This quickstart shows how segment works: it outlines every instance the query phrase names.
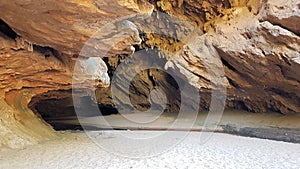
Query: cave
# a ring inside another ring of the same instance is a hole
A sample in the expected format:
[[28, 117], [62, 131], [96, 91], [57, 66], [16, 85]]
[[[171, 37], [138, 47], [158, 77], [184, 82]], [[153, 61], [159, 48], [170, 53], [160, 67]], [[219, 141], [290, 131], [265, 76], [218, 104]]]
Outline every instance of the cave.
[[[29, 103], [29, 108], [40, 118], [49, 124], [56, 130], [81, 130], [85, 129], [90, 130], [102, 130], [105, 128], [101, 128], [87, 125], [83, 128], [77, 118], [82, 118], [113, 115], [119, 113], [112, 98], [110, 92], [110, 87], [105, 89], [101, 88], [96, 89], [95, 93], [96, 99], [94, 100], [91, 96], [83, 95], [76, 97], [76, 103], [73, 102], [72, 91], [68, 90], [51, 91], [34, 96]], [[176, 116], [180, 109], [181, 99], [181, 93], [178, 84], [172, 76], [162, 70], [156, 69], [147, 69], [137, 74], [132, 81], [130, 85], [129, 91], [130, 105], [123, 105], [122, 109], [125, 108], [128, 112], [132, 112], [135, 110], [143, 112], [147, 111], [153, 103], [156, 108], [162, 108], [160, 103], [154, 103], [150, 102], [150, 94], [152, 90], [161, 89], [166, 94], [167, 102], [166, 106], [163, 111], [165, 115], [171, 115]]]
[[[120, 100], [118, 97], [122, 98], [122, 95], [112, 99], [111, 86], [104, 88], [97, 88], [93, 91], [85, 89], [61, 90], [50, 91], [36, 95], [32, 97], [28, 106], [36, 115], [44, 121], [52, 126], [54, 130], [99, 130], [103, 130], [107, 128], [93, 126], [93, 124], [85, 124], [83, 127], [78, 118], [91, 118], [99, 116], [107, 116], [119, 114], [118, 108], [127, 113], [132, 113], [136, 110], [140, 112], [147, 112], [151, 106], [157, 108], [153, 111], [162, 111], [163, 115], [176, 116], [180, 110], [181, 100], [186, 96], [181, 96], [181, 93], [179, 85], [188, 85], [185, 81], [184, 77], [178, 74], [177, 81], [167, 72], [161, 69], [150, 68], [140, 71], [130, 81], [129, 90], [128, 92], [129, 102], [124, 102], [124, 100]], [[111, 79], [111, 83], [118, 65], [122, 63], [124, 58], [129, 56], [123, 55], [103, 59], [108, 69], [108, 73]], [[161, 64], [165, 64], [167, 59], [159, 57], [159, 50], [155, 49], [139, 49], [141, 55], [146, 58], [154, 60]], [[160, 96], [156, 96], [156, 98], [151, 98], [150, 95], [153, 90], [159, 90], [165, 94], [167, 101], [165, 107], [162, 107], [160, 101]], [[136, 60], [132, 66], [148, 63], [141, 60]], [[44, 48], [39, 47], [37, 51], [44, 53]], [[122, 88], [123, 83], [118, 83], [116, 86]], [[95, 93], [95, 98], [92, 97], [90, 92]], [[118, 102], [120, 107], [115, 107]]]
[[[298, 165], [300, 136], [300, 73], [299, 4], [296, 0], [286, 1], [258, 0], [114, 0], [61, 1], [45, 0], [28, 1], [12, 0], [1, 0], [0, 8], [0, 168], [77, 168], [109, 168], [111, 162], [122, 163], [112, 167], [140, 168], [144, 166], [145, 159], [138, 164], [136, 159], [119, 160], [114, 151], [130, 151], [121, 155], [134, 158], [132, 154], [142, 154], [146, 152], [147, 157], [151, 156], [154, 160], [146, 160], [157, 167], [190, 168], [190, 164], [215, 168], [231, 166], [233, 161], [247, 169], [257, 165], [264, 169], [273, 166], [292, 168]], [[169, 144], [175, 147], [168, 156], [152, 155], [152, 151]], [[208, 146], [202, 146], [200, 136], [213, 134], [218, 137], [209, 139]], [[102, 147], [93, 143], [96, 140], [115, 150], [107, 152], [96, 148]], [[111, 125], [96, 124], [94, 120], [98, 117], [109, 121]], [[77, 63], [90, 63], [81, 65], [79, 72], [75, 71]], [[120, 119], [124, 117], [128, 118], [126, 123]], [[133, 141], [128, 141], [126, 136], [131, 136]], [[152, 136], [157, 133], [165, 138]], [[184, 88], [193, 89], [183, 93]], [[204, 165], [208, 161], [213, 165]], [[148, 118], [156, 122], [150, 123]], [[126, 135], [120, 138], [120, 133]]]
[[[84, 109], [84, 114], [79, 114], [79, 111], [76, 112], [73, 101], [72, 95], [72, 91], [52, 91], [33, 97], [29, 105], [29, 106], [38, 117], [42, 119], [49, 124], [56, 130], [84, 130], [77, 118], [84, 117], [106, 116], [110, 115], [119, 113], [111, 104], [107, 105], [94, 102], [90, 96], [80, 97], [79, 105], [76, 105], [78, 109]], [[92, 127], [86, 126], [85, 129], [97, 129]], [[73, 121], [70, 123], [66, 122], [66, 120]], [[96, 112], [92, 110], [98, 109], [100, 110]]]

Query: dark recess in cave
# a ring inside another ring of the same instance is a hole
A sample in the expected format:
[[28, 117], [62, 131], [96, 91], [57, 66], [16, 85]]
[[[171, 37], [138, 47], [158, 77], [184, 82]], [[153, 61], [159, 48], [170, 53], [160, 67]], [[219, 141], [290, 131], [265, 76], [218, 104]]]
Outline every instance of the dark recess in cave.
[[237, 71], [232, 65], [228, 63], [228, 61], [221, 57], [221, 60], [223, 64], [224, 65], [229, 68], [229, 69], [233, 71]]
[[[82, 130], [82, 127], [79, 125], [68, 124], [67, 121], [70, 120], [74, 121], [79, 124], [78, 117], [86, 117], [105, 116], [113, 114], [117, 114], [118, 112], [114, 107], [110, 105], [98, 104], [93, 101], [89, 96], [80, 97], [80, 105], [76, 105], [76, 112], [75, 107], [73, 103], [73, 99], [70, 91], [65, 91], [62, 93], [67, 93], [68, 97], [61, 98], [57, 97], [49, 98], [41, 98], [41, 96], [37, 96], [33, 98], [29, 106], [39, 117], [43, 119], [52, 126], [56, 130]], [[84, 129], [93, 129], [95, 128], [89, 127]], [[51, 91], [50, 94], [51, 96]]]
[[12, 39], [16, 39], [18, 36], [16, 32], [6, 23], [1, 19], [0, 20], [0, 32], [2, 32], [4, 34], [8, 37]]
[[33, 47], [34, 51], [36, 51], [44, 55], [46, 59], [47, 58], [53, 56], [57, 58], [58, 60], [62, 61], [62, 57], [60, 53], [56, 50], [50, 47], [44, 46], [46, 47], [37, 45], [34, 44]]
[[[73, 129], [75, 130], [83, 128], [79, 125], [68, 125], [67, 120], [78, 121], [78, 116], [85, 117], [92, 117], [101, 115], [105, 116], [118, 113], [118, 110], [114, 107], [114, 103], [110, 95], [109, 88], [107, 89], [97, 89], [96, 95], [98, 103], [97, 103], [89, 96], [81, 96], [78, 103], [78, 100], [73, 103], [72, 92], [70, 91], [55, 91], [35, 97], [30, 105], [31, 109], [43, 119], [54, 127], [54, 129], [59, 130]], [[179, 113], [181, 101], [181, 96], [178, 84], [173, 77], [166, 72], [159, 70], [149, 69], [141, 72], [135, 77], [130, 86], [130, 95], [129, 95], [132, 106], [133, 105], [132, 109], [127, 109], [130, 111], [134, 108], [141, 111], [146, 111], [150, 106], [150, 102], [148, 102], [148, 98], [151, 91], [158, 88], [162, 89], [165, 93], [168, 101], [165, 111], [167, 113]], [[107, 65], [109, 75], [112, 76], [118, 64], [121, 63], [125, 56], [115, 56], [117, 57], [102, 58]], [[38, 50], [45, 53], [51, 49], [38, 47]], [[90, 127], [84, 126], [85, 129], [94, 129], [94, 127]], [[155, 52], [152, 57], [158, 57]], [[161, 62], [165, 62], [165, 60], [161, 58]], [[75, 105], [77, 110], [80, 110], [75, 112]], [[183, 83], [183, 80], [178, 83]], [[155, 106], [159, 108], [159, 105]], [[80, 96], [80, 89], [79, 91], [78, 90]], [[144, 80], [149, 82], [142, 81]]]
[[[180, 110], [181, 98], [181, 93], [179, 88], [179, 84], [176, 81], [171, 75], [164, 71], [163, 70], [151, 68], [151, 69], [144, 70], [137, 74], [137, 75], [132, 81], [130, 85], [129, 92], [130, 90], [130, 98], [131, 102], [134, 106], [134, 108], [140, 111], [147, 111], [151, 106], [151, 104], [148, 99], [151, 91], [156, 89], [160, 89], [166, 94], [167, 102], [164, 112], [173, 113], [177, 114]], [[142, 84], [147, 84], [147, 82], [140, 80], [144, 77], [142, 76], [146, 76], [150, 83], [148, 86]], [[155, 107], [160, 107], [160, 105], [156, 104]]]

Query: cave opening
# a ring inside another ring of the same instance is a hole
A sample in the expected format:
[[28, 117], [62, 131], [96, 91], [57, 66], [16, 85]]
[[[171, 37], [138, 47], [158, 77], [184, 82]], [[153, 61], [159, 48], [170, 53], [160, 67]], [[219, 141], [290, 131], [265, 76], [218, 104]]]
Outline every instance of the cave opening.
[[[96, 100], [92, 99], [88, 94], [77, 97], [79, 100], [73, 100], [72, 94], [72, 90], [62, 91], [51, 91], [33, 97], [28, 107], [40, 118], [52, 126], [56, 130], [81, 130], [85, 129], [90, 130], [104, 130], [105, 128], [98, 127], [94, 124], [87, 124], [82, 126], [78, 118], [95, 118], [99, 116], [104, 116], [117, 115], [119, 113], [114, 104], [115, 103], [111, 95], [111, 88], [98, 88], [95, 92]], [[156, 104], [160, 107], [159, 103], [151, 102], [150, 95], [151, 91], [160, 88], [166, 95], [167, 103], [163, 113], [165, 115], [175, 115], [180, 111], [181, 98], [179, 86], [175, 80], [167, 73], [157, 69], [148, 69], [141, 72], [135, 77], [131, 83], [129, 90], [130, 105], [129, 112], [132, 113], [134, 109], [143, 112], [148, 110], [151, 104]]]
[[[92, 97], [88, 95], [77, 97], [79, 100], [73, 100], [72, 94], [72, 90], [64, 91], [50, 91], [46, 93], [38, 95], [32, 98], [29, 107], [39, 117], [49, 124], [56, 130], [81, 130], [85, 129], [90, 130], [104, 130], [105, 128], [98, 127], [94, 124], [89, 125], [89, 124], [82, 126], [78, 118], [95, 118], [99, 116], [104, 116], [117, 115], [119, 113], [114, 104], [115, 103], [111, 96], [111, 87], [107, 88], [100, 88], [95, 91], [96, 100], [92, 99]], [[151, 91], [160, 88], [166, 94], [167, 102], [165, 109], [163, 111], [163, 115], [177, 115], [180, 109], [181, 97], [179, 86], [176, 81], [166, 72], [156, 69], [148, 69], [139, 73], [132, 81], [129, 90], [129, 95], [131, 107], [128, 110], [132, 113], [134, 109], [143, 112], [148, 110], [151, 104], [156, 104], [160, 107], [159, 102], [151, 102], [150, 95]]]
[[[64, 91], [50, 91], [46, 93], [38, 95], [32, 98], [29, 107], [42, 119], [49, 124], [56, 130], [81, 130], [86, 129], [95, 130], [104, 129], [106, 128], [96, 127], [94, 124], [81, 126], [78, 118], [94, 118], [98, 116], [103, 116], [118, 115], [119, 113], [115, 105], [115, 101], [111, 95], [111, 87], [106, 88], [97, 88], [95, 92], [96, 100], [93, 99], [89, 94], [83, 95], [80, 94], [79, 100], [73, 100], [72, 94], [72, 90]], [[152, 103], [159, 107], [160, 101], [159, 95], [155, 98], [158, 102], [152, 101], [150, 95], [153, 90], [160, 89], [165, 93], [167, 101], [166, 106], [163, 111], [163, 115], [170, 116], [168, 115], [176, 116], [180, 110], [181, 102], [181, 93], [178, 83], [184, 83], [184, 79], [179, 79], [183, 81], [178, 82], [168, 73], [162, 70], [152, 68], [150, 69], [146, 69], [138, 73], [132, 80], [129, 89], [130, 107], [126, 107], [131, 114], [136, 110], [143, 112], [147, 111]], [[111, 77], [114, 73], [115, 69], [125, 56], [119, 56], [117, 57], [103, 58], [108, 67], [108, 72]], [[161, 62], [164, 63], [165, 59], [161, 57]], [[154, 57], [158, 57], [155, 54]], [[79, 91], [79, 93], [83, 91]]]
[[[33, 97], [29, 104], [29, 108], [32, 109], [35, 114], [49, 124], [56, 130], [83, 130], [83, 125], [82, 127], [78, 119], [84, 117], [84, 118], [100, 116], [106, 116], [118, 113], [117, 109], [115, 109], [112, 105], [103, 103], [97, 103], [89, 96], [84, 96], [79, 98], [80, 106], [78, 107], [74, 104], [71, 90], [66, 91], [52, 91]], [[97, 128], [90, 126], [84, 126], [84, 129], [90, 129], [92, 130]], [[84, 109], [84, 114], [83, 111], [75, 111], [79, 109]], [[94, 111], [95, 109], [100, 111]]]

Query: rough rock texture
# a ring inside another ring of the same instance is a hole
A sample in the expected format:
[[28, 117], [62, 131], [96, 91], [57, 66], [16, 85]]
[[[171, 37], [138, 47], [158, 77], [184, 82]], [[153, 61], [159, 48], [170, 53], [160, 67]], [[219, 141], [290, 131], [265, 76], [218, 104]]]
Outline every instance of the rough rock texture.
[[[168, 53], [161, 56], [166, 59], [166, 67], [171, 67], [180, 70], [184, 75], [190, 84], [200, 89], [202, 99], [201, 107], [208, 108], [210, 104], [211, 80], [205, 61], [209, 65], [215, 65], [218, 67], [208, 69], [216, 71], [220, 69], [216, 60], [210, 63], [208, 58], [204, 61], [205, 56], [216, 56], [212, 51], [216, 50], [224, 68], [226, 76], [226, 80], [221, 80], [227, 87], [227, 108], [244, 109], [253, 112], [278, 112], [286, 114], [300, 112], [299, 91], [299, 64], [300, 54], [299, 37], [296, 32], [291, 31], [298, 27], [293, 22], [296, 19], [299, 12], [299, 3], [287, 1], [286, 3], [278, 2], [281, 6], [277, 7], [277, 15], [273, 14], [267, 6], [276, 6], [274, 2], [265, 2], [261, 4], [257, 1], [252, 1], [236, 3], [230, 2], [228, 6], [225, 1], [220, 4], [229, 9], [219, 8], [214, 9], [217, 3], [212, 3], [211, 8], [212, 11], [209, 20], [204, 14], [197, 18], [205, 24], [196, 24], [206, 32], [204, 35], [199, 34], [198, 42], [194, 46], [202, 46], [201, 52], [196, 55], [189, 49], [191, 45], [155, 34], [147, 33], [148, 28], [141, 27], [146, 33], [144, 39], [145, 43], [143, 47], [156, 47]], [[181, 6], [174, 2], [166, 1], [157, 1], [158, 9], [177, 16], [190, 20], [194, 14], [190, 14], [182, 13], [182, 7], [185, 11], [196, 10], [193, 8], [186, 9], [190, 1], [185, 1]], [[157, 29], [163, 34], [171, 37], [175, 37], [179, 39], [186, 35], [180, 32], [185, 32], [181, 27], [170, 30], [168, 24], [155, 26], [156, 21], [164, 21], [161, 17], [157, 20], [155, 15], [147, 25], [153, 30]], [[138, 84], [135, 80], [133, 84], [137, 92], [143, 97], [148, 95], [153, 88], [147, 81], [153, 77], [159, 77], [158, 73], [152, 72], [150, 76], [141, 78]], [[285, 25], [290, 29], [271, 23], [272, 17], [267, 17], [266, 14], [279, 18], [291, 19], [291, 22]], [[207, 13], [205, 2], [201, 3], [194, 3], [195, 6], [199, 6], [199, 14]], [[156, 78], [156, 85], [165, 80]], [[147, 86], [148, 90], [142, 90], [141, 85]], [[175, 53], [182, 50], [179, 55]], [[288, 12], [290, 17], [285, 17]], [[189, 28], [187, 32], [191, 32]]]
[[[99, 1], [93, 0], [83, 0], [85, 1], [71, 0], [57, 2], [50, 0], [46, 0], [22, 1], [14, 0], [12, 1], [1, 1], [0, 4], [1, 9], [0, 13], [1, 19], [11, 26], [16, 32], [31, 43], [38, 44], [41, 46], [47, 46], [53, 48], [62, 53], [70, 55], [78, 55], [83, 46], [86, 42], [100, 27], [124, 16], [131, 15], [138, 13], [148, 13], [152, 11], [152, 6], [142, 1], [138, 1], [130, 0], [126, 1], [110, 0]], [[129, 40], [111, 51], [111, 55], [118, 54], [128, 54], [132, 53], [131, 44], [132, 40]], [[110, 38], [120, 38], [119, 31], [117, 26], [112, 26], [109, 33]], [[105, 41], [100, 41], [104, 43], [99, 46], [105, 49], [109, 45], [109, 40]], [[103, 35], [107, 34], [103, 31]], [[104, 38], [101, 36], [96, 38]]]
[[[71, 81], [71, 72], [68, 72], [65, 66], [56, 58], [52, 55], [45, 57], [45, 55], [36, 51], [30, 51], [19, 49], [17, 47], [17, 43], [13, 40], [1, 34], [0, 42], [2, 44], [0, 52], [1, 52], [0, 58], [1, 62], [0, 65], [1, 69], [0, 73], [1, 77], [0, 85], [1, 91], [0, 95], [1, 105], [1, 121], [3, 124], [1, 127], [1, 132], [3, 135], [1, 143], [13, 147], [17, 147], [28, 142], [33, 142], [43, 138], [44, 139], [50, 138], [54, 136], [54, 134], [50, 132], [50, 127], [42, 123], [40, 119], [36, 118], [32, 111], [27, 106], [31, 97], [36, 94], [45, 92], [49, 90], [62, 90], [70, 85]], [[48, 51], [50, 55], [52, 53]]]
[[[134, 1], [76, 1], [72, 0], [59, 2], [50, 0], [40, 1], [0, 1], [0, 16], [1, 20], [0, 29], [2, 33], [0, 35], [0, 78], [0, 102], [1, 106], [0, 117], [0, 145], [5, 145], [11, 147], [19, 147], [55, 137], [54, 133], [50, 126], [40, 119], [27, 107], [32, 97], [40, 95], [41, 100], [44, 98], [63, 98], [66, 96], [54, 94], [47, 95], [47, 91], [59, 91], [70, 90], [72, 86], [72, 76], [74, 64], [74, 59], [79, 53], [84, 43], [96, 32], [98, 28], [122, 16], [127, 15], [145, 12], [146, 13], [150, 12], [152, 7], [142, 2], [137, 3]], [[125, 39], [118, 45], [110, 51], [107, 55], [124, 54], [129, 54], [133, 52], [132, 45], [140, 42], [136, 36], [136, 30], [129, 29], [125, 31], [131, 35], [129, 39]], [[110, 32], [110, 38], [122, 38], [118, 25], [112, 25]], [[104, 87], [108, 85], [104, 77], [100, 77], [98, 87]], [[107, 77], [105, 64], [103, 70], [99, 70]], [[107, 34], [104, 31], [98, 38], [103, 38]], [[4, 23], [8, 23], [12, 30]], [[110, 45], [109, 39], [105, 42]], [[99, 62], [104, 62], [100, 58]], [[105, 43], [99, 46], [105, 46]], [[104, 84], [100, 82], [104, 80]]]
[[268, 21], [274, 25], [278, 25], [298, 35], [300, 34], [300, 29], [299, 25], [300, 19], [300, 9], [299, 11], [300, 6], [298, 5], [300, 5], [299, 1], [295, 0], [280, 0], [274, 1], [268, 0], [263, 6], [263, 11], [262, 9], [259, 15], [261, 21]]
[[300, 112], [299, 93], [300, 87], [299, 80], [299, 66], [300, 38], [295, 34], [281, 27], [274, 25], [267, 21], [259, 22], [254, 15], [245, 8], [235, 8], [230, 15], [225, 16], [216, 20], [213, 27], [208, 32], [205, 37], [215, 48], [218, 52], [223, 62], [227, 78], [230, 84], [228, 92], [228, 106], [231, 107], [237, 102], [242, 104], [246, 109], [256, 112], [277, 111], [283, 113], [287, 113]]
[[[244, 109], [255, 112], [264, 112], [273, 111], [286, 114], [291, 113], [300, 113], [300, 61], [299, 14], [299, 2], [295, 0], [276, 1], [242, 0], [206, 0], [202, 1], [186, 0], [151, 0], [147, 1], [133, 0], [72, 0], [62, 1], [42, 0], [24, 1], [12, 0], [0, 2], [0, 61], [0, 144], [12, 147], [17, 147], [55, 137], [55, 135], [47, 124], [29, 109], [28, 104], [34, 110], [40, 101], [52, 99], [69, 99], [70, 95], [61, 93], [71, 89], [72, 77], [74, 62], [79, 55], [86, 57], [98, 57], [97, 61], [102, 67], [99, 73], [97, 96], [98, 103], [113, 106], [109, 89], [102, 89], [108, 85], [107, 68], [100, 58], [102, 54], [106, 57], [105, 61], [108, 67], [108, 74], [111, 75], [124, 58], [131, 54], [137, 49], [157, 48], [164, 51], [157, 53], [153, 56], [159, 58], [166, 68], [180, 70], [179, 78], [200, 90], [202, 98], [200, 107], [209, 108], [211, 90], [219, 83], [225, 84], [227, 88], [227, 100], [226, 104], [228, 108]], [[181, 101], [176, 94], [178, 90], [176, 85], [168, 75], [154, 69], [140, 73], [133, 81], [131, 87], [131, 103], [125, 102], [140, 110], [146, 110], [149, 106], [148, 97], [152, 90], [160, 87], [164, 91], [171, 94], [167, 96], [169, 111], [177, 111]], [[106, 29], [94, 36], [98, 28], [124, 16], [138, 14], [151, 15], [150, 19], [142, 23], [117, 21]], [[176, 16], [195, 25], [190, 27], [184, 22], [179, 23], [171, 29], [166, 17], [152, 13], [153, 10]], [[223, 65], [225, 72], [225, 76], [218, 77], [216, 83], [212, 84], [209, 71], [220, 71]], [[199, 30], [194, 38], [196, 43], [190, 44], [180, 39], [187, 36], [194, 29]], [[80, 53], [84, 44], [89, 49], [87, 53]], [[154, 29], [159, 30], [165, 37], [150, 31]], [[104, 51], [112, 45], [107, 54], [94, 52]], [[123, 39], [120, 43], [113, 45], [112, 41]], [[86, 70], [89, 65], [82, 65], [82, 71]], [[92, 43], [100, 39], [101, 43], [96, 45]], [[195, 53], [194, 48], [202, 49]], [[211, 67], [206, 66], [207, 61]], [[139, 37], [138, 32], [143, 32]], [[138, 62], [133, 64], [138, 67]], [[156, 98], [162, 98], [158, 94]], [[93, 40], [86, 43], [88, 39]]]

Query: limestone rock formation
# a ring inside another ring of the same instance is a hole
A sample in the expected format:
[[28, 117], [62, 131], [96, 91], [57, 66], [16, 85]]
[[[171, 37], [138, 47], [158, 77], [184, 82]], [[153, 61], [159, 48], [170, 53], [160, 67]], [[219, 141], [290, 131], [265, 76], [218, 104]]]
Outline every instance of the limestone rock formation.
[[[152, 54], [166, 69], [179, 70], [178, 77], [184, 82], [198, 89], [201, 96], [200, 107], [208, 109], [211, 101], [211, 91], [221, 84], [226, 86], [227, 92], [226, 108], [243, 109], [253, 112], [259, 112], [300, 113], [300, 51], [299, 24], [300, 17], [299, 2], [295, 0], [264, 1], [256, 0], [206, 0], [202, 1], [184, 0], [92, 0], [78, 1], [74, 0], [60, 1], [43, 0], [23, 1], [12, 0], [0, 2], [0, 105], [0, 146], [18, 147], [55, 137], [55, 133], [48, 124], [38, 117], [35, 107], [41, 100], [60, 99], [70, 100], [71, 94], [64, 94], [72, 89], [72, 77], [78, 75], [72, 71], [78, 58], [86, 60], [93, 56], [102, 69], [98, 69], [97, 100], [100, 104], [114, 106], [110, 93], [108, 75], [112, 76], [119, 64], [136, 51], [155, 48], [163, 51]], [[170, 112], [176, 111], [180, 108], [179, 89], [169, 75], [155, 69], [151, 69], [140, 72], [131, 83], [130, 103], [126, 100], [118, 99], [124, 103], [140, 110], [147, 110], [150, 104], [148, 98], [152, 90], [159, 87], [167, 93], [168, 103], [167, 107]], [[148, 20], [141, 22], [119, 19], [123, 17], [136, 14], [150, 16]], [[168, 21], [168, 17], [159, 13], [180, 18], [172, 26]], [[150, 102], [157, 103], [162, 96], [156, 93]], [[143, 64], [142, 60], [137, 60], [133, 67]], [[80, 65], [83, 71], [87, 70], [90, 65]], [[216, 75], [217, 79], [213, 83], [211, 75]], [[97, 32], [99, 28], [107, 25], [106, 29]], [[161, 34], [152, 33], [153, 29], [161, 32]], [[126, 72], [118, 78], [126, 78]], [[187, 35], [197, 29], [196, 34]], [[84, 46], [89, 50], [81, 51]], [[119, 92], [123, 92], [122, 84]], [[120, 43], [114, 44], [115, 40]], [[181, 40], [185, 38], [189, 41]]]

